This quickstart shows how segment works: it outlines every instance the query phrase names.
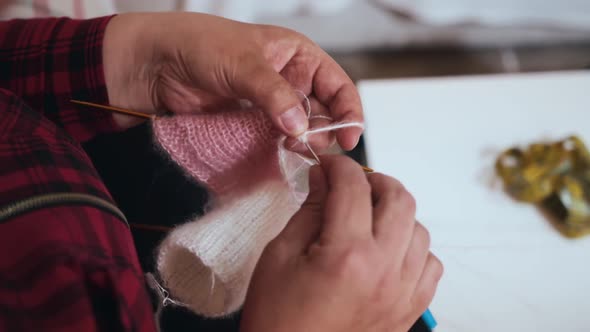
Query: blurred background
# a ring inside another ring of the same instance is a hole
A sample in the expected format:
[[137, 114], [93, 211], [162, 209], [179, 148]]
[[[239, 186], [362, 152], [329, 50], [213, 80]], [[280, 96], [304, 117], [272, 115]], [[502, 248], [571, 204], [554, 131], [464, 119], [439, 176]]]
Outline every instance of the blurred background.
[[[522, 47], [543, 47], [547, 50], [568, 47], [580, 51], [580, 57], [585, 57], [584, 46], [590, 43], [590, 1], [584, 0], [340, 0], [104, 0], [0, 0], [0, 18], [52, 16], [67, 16], [79, 18], [86, 18], [127, 11], [200, 11], [246, 22], [282, 25], [303, 32], [333, 54], [343, 54], [380, 51], [399, 52], [403, 50], [416, 49], [450, 48], [475, 51], [484, 48], [489, 52], [496, 49], [497, 62], [486, 56], [480, 61], [491, 70], [494, 64], [506, 70], [516, 70], [514, 58], [505, 52]], [[566, 58], [552, 56], [547, 62], [547, 67], [574, 66], [574, 55]], [[524, 60], [525, 68], [540, 69], [543, 65], [536, 60], [534, 64]], [[462, 58], [455, 61], [463, 63]]]
[[[104, 0], [0, 0], [0, 19], [19, 17], [65, 16], [86, 18], [132, 11], [193, 11], [204, 12], [242, 21], [286, 26], [307, 35], [330, 53], [344, 68], [355, 81], [365, 79], [414, 77], [581, 69], [590, 66], [590, 1], [585, 0], [327, 0]], [[362, 143], [352, 155], [363, 163]]]
[[567, 0], [561, 1], [541, 0], [369, 0], [149, 0], [2, 0], [2, 17], [57, 16], [62, 15], [83, 18], [130, 11], [163, 11], [180, 10], [206, 12], [242, 21], [283, 25], [299, 31], [309, 36], [325, 48], [335, 52], [345, 52], [375, 49], [410, 47], [457, 46], [470, 48], [479, 47], [511, 47], [519, 45], [543, 45], [573, 42], [588, 42], [590, 29], [590, 2], [585, 0]]

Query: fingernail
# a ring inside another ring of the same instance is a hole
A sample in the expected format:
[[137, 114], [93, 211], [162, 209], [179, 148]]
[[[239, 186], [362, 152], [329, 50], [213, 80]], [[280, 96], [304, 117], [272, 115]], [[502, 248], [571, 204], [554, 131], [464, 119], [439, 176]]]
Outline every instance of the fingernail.
[[353, 148], [355, 148], [358, 144], [360, 140], [360, 136], [358, 136], [355, 141], [353, 145]]
[[280, 115], [280, 120], [282, 124], [285, 129], [290, 135], [295, 136], [302, 134], [307, 128], [307, 118], [304, 111], [301, 106], [297, 106], [292, 108]]

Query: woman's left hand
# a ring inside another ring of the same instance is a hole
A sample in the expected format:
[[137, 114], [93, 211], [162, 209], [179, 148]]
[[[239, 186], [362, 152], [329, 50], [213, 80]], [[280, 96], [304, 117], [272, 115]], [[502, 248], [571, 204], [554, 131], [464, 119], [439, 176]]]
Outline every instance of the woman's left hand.
[[[143, 14], [120, 14], [110, 21], [105, 34], [104, 55], [105, 78], [111, 105], [152, 113], [162, 110], [182, 113], [204, 111], [235, 104], [240, 100], [246, 99], [268, 114], [277, 128], [289, 137], [296, 137], [310, 126], [301, 102], [303, 97], [295, 90], [301, 91], [312, 98], [314, 112], [325, 113], [336, 121], [363, 122], [361, 102], [356, 87], [340, 66], [316, 44], [299, 33], [279, 27], [241, 23], [210, 15], [194, 13], [147, 13]], [[346, 128], [335, 134], [342, 149], [350, 150], [356, 145], [362, 131], [358, 128]], [[121, 115], [115, 115], [116, 122], [125, 128], [136, 124], [137, 120]]]

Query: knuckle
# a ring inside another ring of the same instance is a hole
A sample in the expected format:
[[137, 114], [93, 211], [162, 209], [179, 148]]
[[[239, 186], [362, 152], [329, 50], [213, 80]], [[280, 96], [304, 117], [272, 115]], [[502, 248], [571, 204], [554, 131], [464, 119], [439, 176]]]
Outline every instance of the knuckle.
[[366, 176], [369, 182], [377, 193], [380, 194], [388, 191], [395, 186], [396, 180], [391, 177], [384, 174], [375, 172], [376, 173], [370, 173]]
[[337, 170], [345, 168], [355, 162], [350, 158], [346, 156], [342, 155], [335, 154], [333, 155], [327, 155], [323, 157], [326, 162], [330, 164], [333, 168]]
[[370, 185], [366, 182], [361, 181], [357, 181], [352, 178], [343, 178], [337, 179], [333, 182], [331, 186], [334, 191], [344, 192], [356, 196], [365, 196], [371, 194], [371, 189]]
[[368, 182], [360, 180], [356, 181], [354, 179], [350, 179], [347, 182], [346, 179], [341, 179], [344, 180], [333, 184], [333, 190], [345, 193], [351, 197], [365, 197], [371, 195], [371, 188]]
[[408, 192], [400, 183], [395, 180], [391, 179], [392, 182], [388, 185], [387, 190], [384, 196], [388, 204], [398, 206], [402, 209], [402, 211], [410, 215], [414, 215], [416, 210], [416, 201], [413, 195]]
[[348, 185], [344, 184], [340, 186], [335, 186], [334, 191], [343, 197], [348, 197], [352, 199], [357, 200], [366, 197], [370, 197], [371, 193], [370, 187], [368, 185], [361, 183], [356, 184], [352, 184]]
[[362, 251], [352, 248], [351, 248], [344, 251], [339, 257], [336, 262], [335, 266], [333, 270], [339, 278], [351, 278], [355, 280], [364, 279], [364, 274], [366, 271], [364, 264], [365, 258], [362, 253]]

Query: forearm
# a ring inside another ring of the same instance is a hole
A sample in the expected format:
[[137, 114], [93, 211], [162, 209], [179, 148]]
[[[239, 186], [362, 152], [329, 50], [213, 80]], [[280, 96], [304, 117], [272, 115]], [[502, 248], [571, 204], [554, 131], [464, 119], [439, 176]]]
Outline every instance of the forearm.
[[88, 100], [99, 103], [108, 103], [108, 98], [103, 65], [103, 43], [104, 35], [110, 16], [88, 20], [73, 20], [66, 18], [58, 18], [15, 20], [0, 22], [0, 87], [11, 91], [23, 99], [33, 109], [38, 111], [64, 129], [77, 140], [84, 141], [101, 132], [116, 130], [111, 114], [81, 108], [71, 103], [70, 99]]

